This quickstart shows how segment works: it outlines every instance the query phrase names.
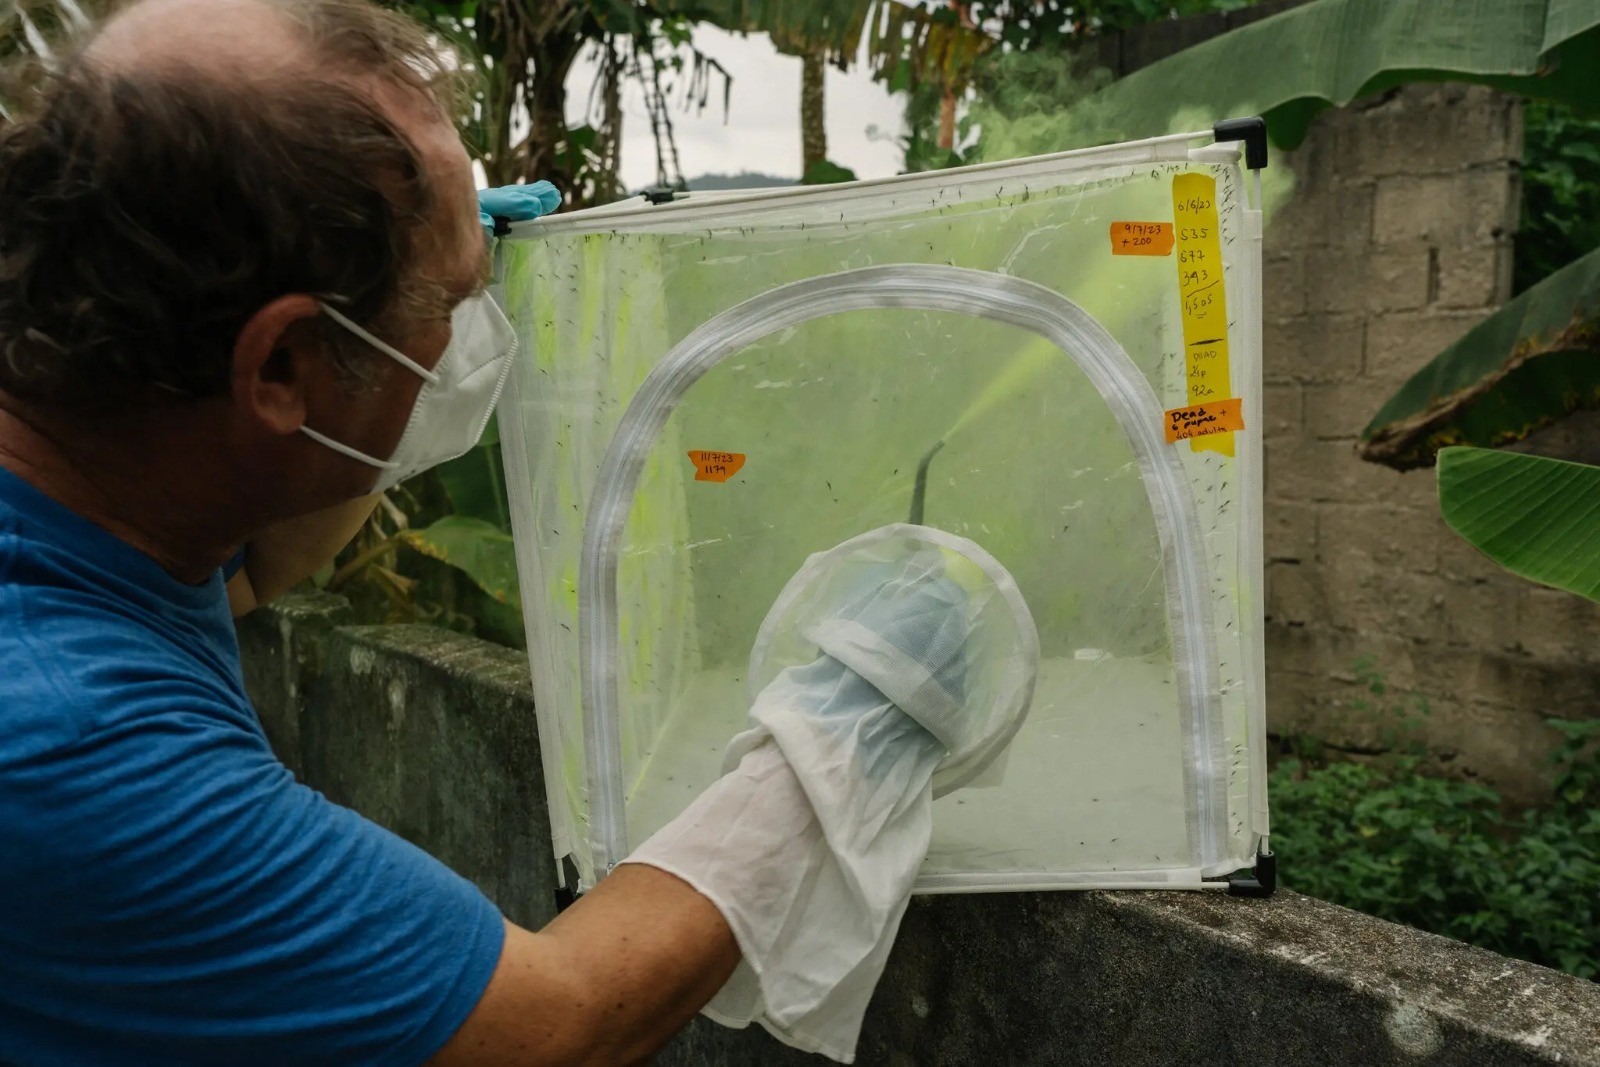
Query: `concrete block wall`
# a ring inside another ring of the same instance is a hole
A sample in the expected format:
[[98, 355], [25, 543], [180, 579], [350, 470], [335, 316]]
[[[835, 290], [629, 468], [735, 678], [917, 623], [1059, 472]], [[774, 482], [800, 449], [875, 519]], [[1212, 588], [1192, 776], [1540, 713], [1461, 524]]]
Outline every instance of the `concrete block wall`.
[[483, 889], [509, 919], [534, 930], [554, 919], [556, 874], [531, 682], [523, 652], [425, 626], [347, 626], [351, 607], [342, 597], [314, 593], [287, 597], [239, 621], [246, 687], [276, 755], [299, 777], [335, 803], [347, 806], [420, 846]]
[[[1514, 240], [1520, 213], [1521, 108], [1517, 100], [1480, 88], [1444, 84], [1411, 86], [1322, 113], [1298, 151], [1274, 154], [1272, 165], [1294, 170], [1294, 195], [1269, 219], [1266, 236], [1265, 309], [1269, 723], [1276, 734], [1306, 733], [1356, 753], [1373, 753], [1393, 743], [1393, 728], [1371, 706], [1431, 707], [1419, 733], [1441, 765], [1496, 786], [1516, 801], [1534, 801], [1543, 795], [1547, 753], [1557, 739], [1543, 719], [1600, 717], [1600, 608], [1575, 596], [1540, 588], [1503, 573], [1450, 532], [1440, 519], [1432, 470], [1401, 475], [1360, 461], [1353, 450], [1357, 434], [1403, 381], [1509, 297]], [[1122, 76], [1240, 25], [1280, 13], [1307, 0], [1269, 0], [1235, 11], [1153, 23], [1100, 38], [1092, 62]], [[1528, 443], [1527, 450], [1600, 464], [1599, 413], [1569, 420]], [[1366, 691], [1355, 665], [1366, 660], [1391, 690], [1381, 699]]]
[[[1296, 1067], [1327, 1065], [1469, 1067], [1600, 1067], [1600, 985], [1280, 890], [1272, 900], [1249, 900], [1208, 892], [976, 894], [914, 899], [869, 1010], [856, 1063], [883, 1067], [997, 1064], [1061, 1067], [1182, 1067], [1231, 1062]], [[275, 749], [305, 782], [411, 840], [480, 886], [511, 920], [536, 929], [554, 917], [556, 901], [542, 765], [525, 657], [508, 649], [429, 627], [352, 627], [339, 597], [291, 596], [243, 620], [239, 633], [248, 688]], [[802, 1067], [827, 1061], [783, 1048], [757, 1028], [733, 1032], [699, 1018], [654, 1061], [664, 1067]]]
[[[1398, 474], [1357, 459], [1356, 435], [1404, 380], [1507, 299], [1520, 201], [1521, 109], [1514, 99], [1475, 87], [1414, 86], [1321, 115], [1301, 149], [1273, 161], [1294, 171], [1295, 193], [1268, 222], [1265, 297], [1269, 718], [1275, 733], [1304, 732], [1362, 753], [1390, 744], [1382, 721], [1358, 705], [1427, 702], [1432, 709], [1420, 732], [1440, 760], [1522, 799], [1536, 798], [1552, 733], [1541, 726], [1543, 716], [1600, 716], [1600, 606], [1506, 575], [1453, 534], [1441, 521], [1433, 470]], [[1380, 700], [1364, 690], [1354, 665], [1367, 657], [1392, 690]]]

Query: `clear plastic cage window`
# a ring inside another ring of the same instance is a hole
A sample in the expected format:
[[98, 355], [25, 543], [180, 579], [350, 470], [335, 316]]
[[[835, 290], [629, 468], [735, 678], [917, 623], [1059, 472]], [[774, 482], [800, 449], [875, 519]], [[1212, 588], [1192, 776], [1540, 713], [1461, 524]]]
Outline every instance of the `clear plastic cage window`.
[[500, 247], [504, 301], [523, 343], [500, 413], [556, 855], [570, 858], [586, 888], [718, 777], [728, 740], [746, 724], [751, 649], [768, 608], [807, 558], [880, 526], [911, 520], [976, 541], [1014, 577], [1037, 625], [1040, 657], [1031, 709], [1004, 759], [972, 785], [940, 798], [919, 891], [1192, 886], [1250, 865], [1267, 830], [1261, 628], [1260, 215], [1236, 146], [1197, 134], [980, 167], [829, 187], [634, 202], [517, 225]]

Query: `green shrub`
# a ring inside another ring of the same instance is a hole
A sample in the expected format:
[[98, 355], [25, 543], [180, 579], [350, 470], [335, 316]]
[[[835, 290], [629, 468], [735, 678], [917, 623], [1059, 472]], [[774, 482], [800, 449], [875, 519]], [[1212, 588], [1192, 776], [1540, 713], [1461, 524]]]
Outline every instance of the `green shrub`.
[[1520, 293], [1600, 245], [1600, 118], [1580, 116], [1564, 105], [1530, 100], [1524, 111], [1523, 206], [1515, 243], [1514, 291]]
[[1363, 763], [1339, 762], [1318, 766], [1302, 758], [1284, 758], [1272, 772], [1273, 848], [1283, 856], [1283, 881], [1291, 888], [1338, 904], [1592, 979], [1600, 977], [1600, 864], [1600, 722], [1548, 721], [1564, 738], [1554, 757], [1554, 800], [1547, 806], [1507, 817], [1499, 794], [1482, 785], [1427, 776], [1413, 753]]

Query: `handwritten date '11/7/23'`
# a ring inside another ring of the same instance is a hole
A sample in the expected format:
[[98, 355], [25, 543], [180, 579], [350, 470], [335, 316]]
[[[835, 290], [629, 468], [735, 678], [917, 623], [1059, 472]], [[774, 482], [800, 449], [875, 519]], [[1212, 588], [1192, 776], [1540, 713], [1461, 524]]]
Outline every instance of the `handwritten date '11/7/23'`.
[[746, 454], [708, 450], [691, 450], [688, 455], [696, 470], [695, 480], [721, 483], [727, 481], [742, 469], [747, 459]]

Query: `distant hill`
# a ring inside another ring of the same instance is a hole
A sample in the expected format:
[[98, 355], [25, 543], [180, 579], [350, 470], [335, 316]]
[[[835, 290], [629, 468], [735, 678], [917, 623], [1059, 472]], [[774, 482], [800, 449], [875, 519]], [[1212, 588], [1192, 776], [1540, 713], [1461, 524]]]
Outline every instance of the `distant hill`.
[[798, 183], [798, 179], [751, 172], [743, 172], [735, 175], [719, 174], [708, 174], [686, 180], [690, 191], [710, 191], [734, 189], [780, 187], [791, 186]]

